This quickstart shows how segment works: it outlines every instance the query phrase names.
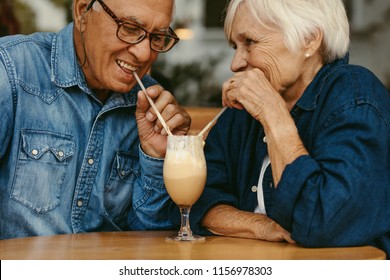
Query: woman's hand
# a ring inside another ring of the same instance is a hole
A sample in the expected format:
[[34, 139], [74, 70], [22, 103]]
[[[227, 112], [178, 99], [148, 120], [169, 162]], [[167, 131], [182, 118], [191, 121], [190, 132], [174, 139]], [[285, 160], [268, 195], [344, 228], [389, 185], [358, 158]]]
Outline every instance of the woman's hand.
[[[139, 136], [142, 148], [145, 153], [152, 157], [161, 158], [165, 157], [167, 141], [167, 133], [158, 119], [156, 114], [150, 105], [143, 91], [138, 92], [138, 98], [136, 116]], [[188, 113], [181, 107], [177, 104], [175, 99], [171, 93], [164, 90], [160, 85], [155, 85], [146, 89], [149, 96], [154, 102], [163, 119], [164, 119], [172, 134], [177, 135], [184, 135], [188, 132], [191, 123], [191, 119]]]
[[291, 237], [290, 235], [291, 234], [270, 218], [263, 214], [254, 213], [240, 210], [228, 205], [217, 205], [208, 211], [202, 221], [202, 226], [206, 227], [211, 232], [218, 235], [237, 237], [256, 239], [270, 241], [286, 241], [290, 243], [296, 243]]
[[268, 152], [271, 161], [273, 180], [276, 187], [280, 180], [285, 167], [300, 156], [308, 154], [300, 138], [294, 121], [291, 116], [289, 111], [295, 102], [293, 97], [290, 101], [287, 96], [282, 97], [283, 93], [279, 93], [271, 84], [261, 70], [256, 68], [247, 71], [237, 72], [234, 76], [224, 83], [222, 95], [223, 105], [240, 109], [245, 108], [247, 112], [263, 126], [267, 141]]
[[288, 114], [288, 110], [286, 108], [286, 103], [283, 99], [278, 91], [274, 89], [262, 71], [256, 68], [246, 71], [238, 72], [223, 84], [222, 93], [222, 102], [223, 106], [227, 106], [239, 109], [246, 109], [253, 117], [264, 125], [266, 114], [277, 111], [281, 111]]

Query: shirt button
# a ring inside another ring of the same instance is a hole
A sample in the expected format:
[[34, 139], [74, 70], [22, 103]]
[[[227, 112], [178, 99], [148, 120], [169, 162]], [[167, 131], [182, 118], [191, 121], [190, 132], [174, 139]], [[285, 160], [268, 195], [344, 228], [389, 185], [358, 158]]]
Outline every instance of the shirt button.
[[59, 151], [58, 154], [59, 157], [63, 157], [64, 156], [64, 152], [63, 151]]
[[36, 156], [36, 154], [37, 156], [39, 152], [37, 151], [39, 150], [34, 149], [32, 150], [32, 154]]
[[94, 163], [94, 161], [91, 157], [88, 161], [89, 166], [90, 165], [93, 165]]
[[257, 188], [258, 190], [257, 186], [252, 186], [251, 191], [255, 193], [256, 191], [257, 193]]
[[81, 199], [77, 201], [77, 206], [80, 207], [83, 205], [83, 201]]

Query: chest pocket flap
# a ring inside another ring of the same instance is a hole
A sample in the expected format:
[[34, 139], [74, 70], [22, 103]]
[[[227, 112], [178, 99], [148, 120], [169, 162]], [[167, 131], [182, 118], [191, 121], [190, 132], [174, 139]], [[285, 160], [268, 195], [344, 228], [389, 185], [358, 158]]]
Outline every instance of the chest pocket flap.
[[30, 130], [23, 130], [21, 134], [22, 136], [22, 141], [23, 149], [28, 156], [34, 159], [40, 159], [45, 153], [50, 152], [61, 162], [72, 156], [74, 153], [74, 147], [75, 145], [72, 137], [68, 135], [53, 133], [53, 132]]
[[130, 173], [132, 173], [137, 176], [138, 176], [140, 172], [139, 157], [138, 155], [131, 153], [121, 151], [119, 152], [118, 152], [116, 157], [117, 171], [119, 176], [122, 180], [126, 178]]

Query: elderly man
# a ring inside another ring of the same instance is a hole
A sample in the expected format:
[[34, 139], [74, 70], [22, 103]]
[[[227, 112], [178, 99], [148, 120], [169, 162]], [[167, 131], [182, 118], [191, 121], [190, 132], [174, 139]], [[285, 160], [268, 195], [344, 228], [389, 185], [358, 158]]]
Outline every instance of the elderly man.
[[174, 1], [164, 0], [108, 0], [102, 1], [74, 0], [73, 5], [73, 22], [57, 33], [38, 33], [27, 36], [17, 35], [0, 39], [0, 239], [39, 235], [99, 231], [161, 229], [168, 227], [169, 223], [163, 211], [159, 211], [169, 200], [163, 182], [162, 169], [166, 148], [166, 133], [139, 87], [133, 73], [142, 77], [148, 93], [155, 103], [173, 134], [184, 134], [188, 131], [190, 123], [189, 115], [177, 105], [173, 97], [146, 74], [159, 53], [168, 51], [179, 41], [170, 26]]

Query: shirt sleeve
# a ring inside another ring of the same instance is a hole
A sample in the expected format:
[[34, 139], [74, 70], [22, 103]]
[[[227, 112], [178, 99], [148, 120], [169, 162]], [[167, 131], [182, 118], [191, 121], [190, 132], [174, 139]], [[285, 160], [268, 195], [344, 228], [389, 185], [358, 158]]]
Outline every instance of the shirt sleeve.
[[153, 158], [145, 154], [139, 146], [141, 173], [139, 177], [135, 182], [134, 190], [132, 200], [132, 208], [129, 213], [128, 218], [128, 225], [130, 230], [147, 230], [170, 229], [173, 227], [168, 217], [168, 206], [171, 200], [166, 190], [163, 179], [163, 166], [164, 160], [162, 159]]
[[0, 56], [0, 121], [0, 160], [4, 155], [5, 153], [12, 135], [14, 123], [14, 103], [13, 99], [12, 88], [10, 84], [8, 79], [8, 75]]
[[302, 245], [311, 247], [334, 246], [354, 246], [366, 244], [368, 240], [373, 240], [385, 232], [390, 232], [390, 208], [389, 149], [389, 128], [386, 120], [376, 106], [367, 102], [363, 102], [344, 108], [331, 115], [321, 129], [320, 134], [316, 136], [315, 142], [309, 156], [302, 156], [286, 167], [274, 196], [274, 207], [268, 212], [270, 217], [292, 233], [292, 238]]

